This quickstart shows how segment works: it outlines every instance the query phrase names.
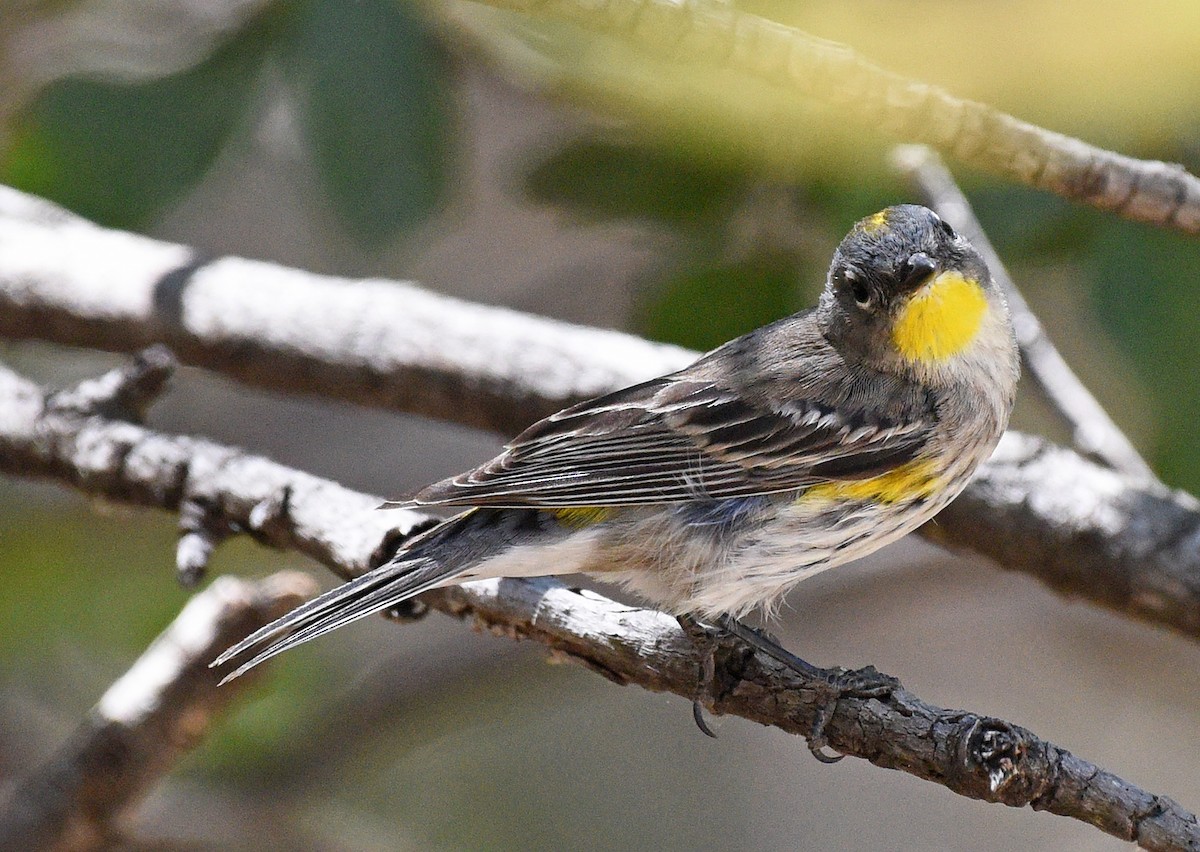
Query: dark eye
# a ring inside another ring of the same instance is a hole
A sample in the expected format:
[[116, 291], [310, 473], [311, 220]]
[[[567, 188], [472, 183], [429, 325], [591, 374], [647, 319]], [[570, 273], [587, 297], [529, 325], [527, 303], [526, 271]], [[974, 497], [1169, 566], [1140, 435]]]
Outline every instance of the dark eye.
[[944, 220], [939, 218], [939, 226], [945, 235], [952, 240], [957, 239], [958, 235], [951, 225]]
[[843, 277], [850, 289], [854, 299], [861, 307], [867, 307], [870, 302], [870, 291], [868, 286], [855, 268], [849, 267], [843, 273]]

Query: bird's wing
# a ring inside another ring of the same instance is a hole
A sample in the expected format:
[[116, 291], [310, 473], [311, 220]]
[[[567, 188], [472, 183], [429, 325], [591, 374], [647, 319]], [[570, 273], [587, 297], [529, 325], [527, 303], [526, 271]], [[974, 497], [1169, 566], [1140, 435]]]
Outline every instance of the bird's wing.
[[831, 480], [863, 479], [878, 475], [914, 458], [930, 436], [937, 419], [931, 405], [912, 403], [898, 416], [894, 405], [883, 415], [873, 415], [868, 406], [828, 404], [814, 398], [789, 401], [787, 413], [753, 402], [713, 382], [678, 374], [646, 382], [569, 408], [534, 425], [513, 440], [499, 456], [476, 469], [428, 487], [411, 498], [416, 505], [544, 507], [605, 506], [713, 499], [788, 491]]

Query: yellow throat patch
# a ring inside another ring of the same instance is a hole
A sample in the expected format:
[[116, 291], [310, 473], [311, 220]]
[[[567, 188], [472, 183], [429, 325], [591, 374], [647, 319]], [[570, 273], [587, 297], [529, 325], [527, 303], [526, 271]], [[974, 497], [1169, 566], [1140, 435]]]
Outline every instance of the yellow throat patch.
[[909, 361], [926, 363], [944, 360], [962, 352], [976, 337], [988, 308], [987, 298], [979, 284], [955, 272], [944, 272], [912, 296], [903, 309], [892, 330], [893, 341], [901, 355]]

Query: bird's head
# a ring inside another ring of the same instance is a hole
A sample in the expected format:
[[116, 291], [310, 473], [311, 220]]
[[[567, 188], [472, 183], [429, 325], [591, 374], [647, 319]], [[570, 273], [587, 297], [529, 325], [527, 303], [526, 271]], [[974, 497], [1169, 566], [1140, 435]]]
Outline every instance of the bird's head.
[[842, 241], [834, 255], [818, 313], [823, 332], [845, 353], [851, 353], [875, 368], [916, 375], [933, 382], [952, 377], [965, 359], [1004, 357], [1005, 365], [1012, 360], [1013, 344], [1007, 306], [982, 257], [969, 242], [931, 210], [918, 205], [896, 205], [859, 221]]

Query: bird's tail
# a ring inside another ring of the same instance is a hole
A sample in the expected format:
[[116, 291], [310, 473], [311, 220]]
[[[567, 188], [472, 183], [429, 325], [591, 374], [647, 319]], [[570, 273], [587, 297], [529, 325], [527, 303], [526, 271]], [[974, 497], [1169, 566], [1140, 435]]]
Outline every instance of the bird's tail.
[[[257, 648], [256, 653], [223, 679], [222, 683], [232, 680], [275, 655], [362, 618], [389, 609], [421, 593], [459, 578], [520, 575], [523, 571], [509, 563], [500, 574], [489, 571], [487, 563], [524, 541], [551, 544], [567, 530], [550, 515], [530, 509], [475, 509], [459, 515], [412, 540], [393, 560], [317, 597], [253, 633], [218, 656], [209, 666], [220, 666]], [[553, 573], [545, 566], [536, 573]]]
[[454, 573], [425, 558], [412, 560], [404, 559], [386, 564], [306, 602], [280, 618], [256, 631], [218, 656], [210, 665], [219, 666], [255, 648], [262, 649], [224, 678], [222, 683], [232, 680], [277, 654], [359, 619], [395, 606], [407, 599], [427, 590]]

